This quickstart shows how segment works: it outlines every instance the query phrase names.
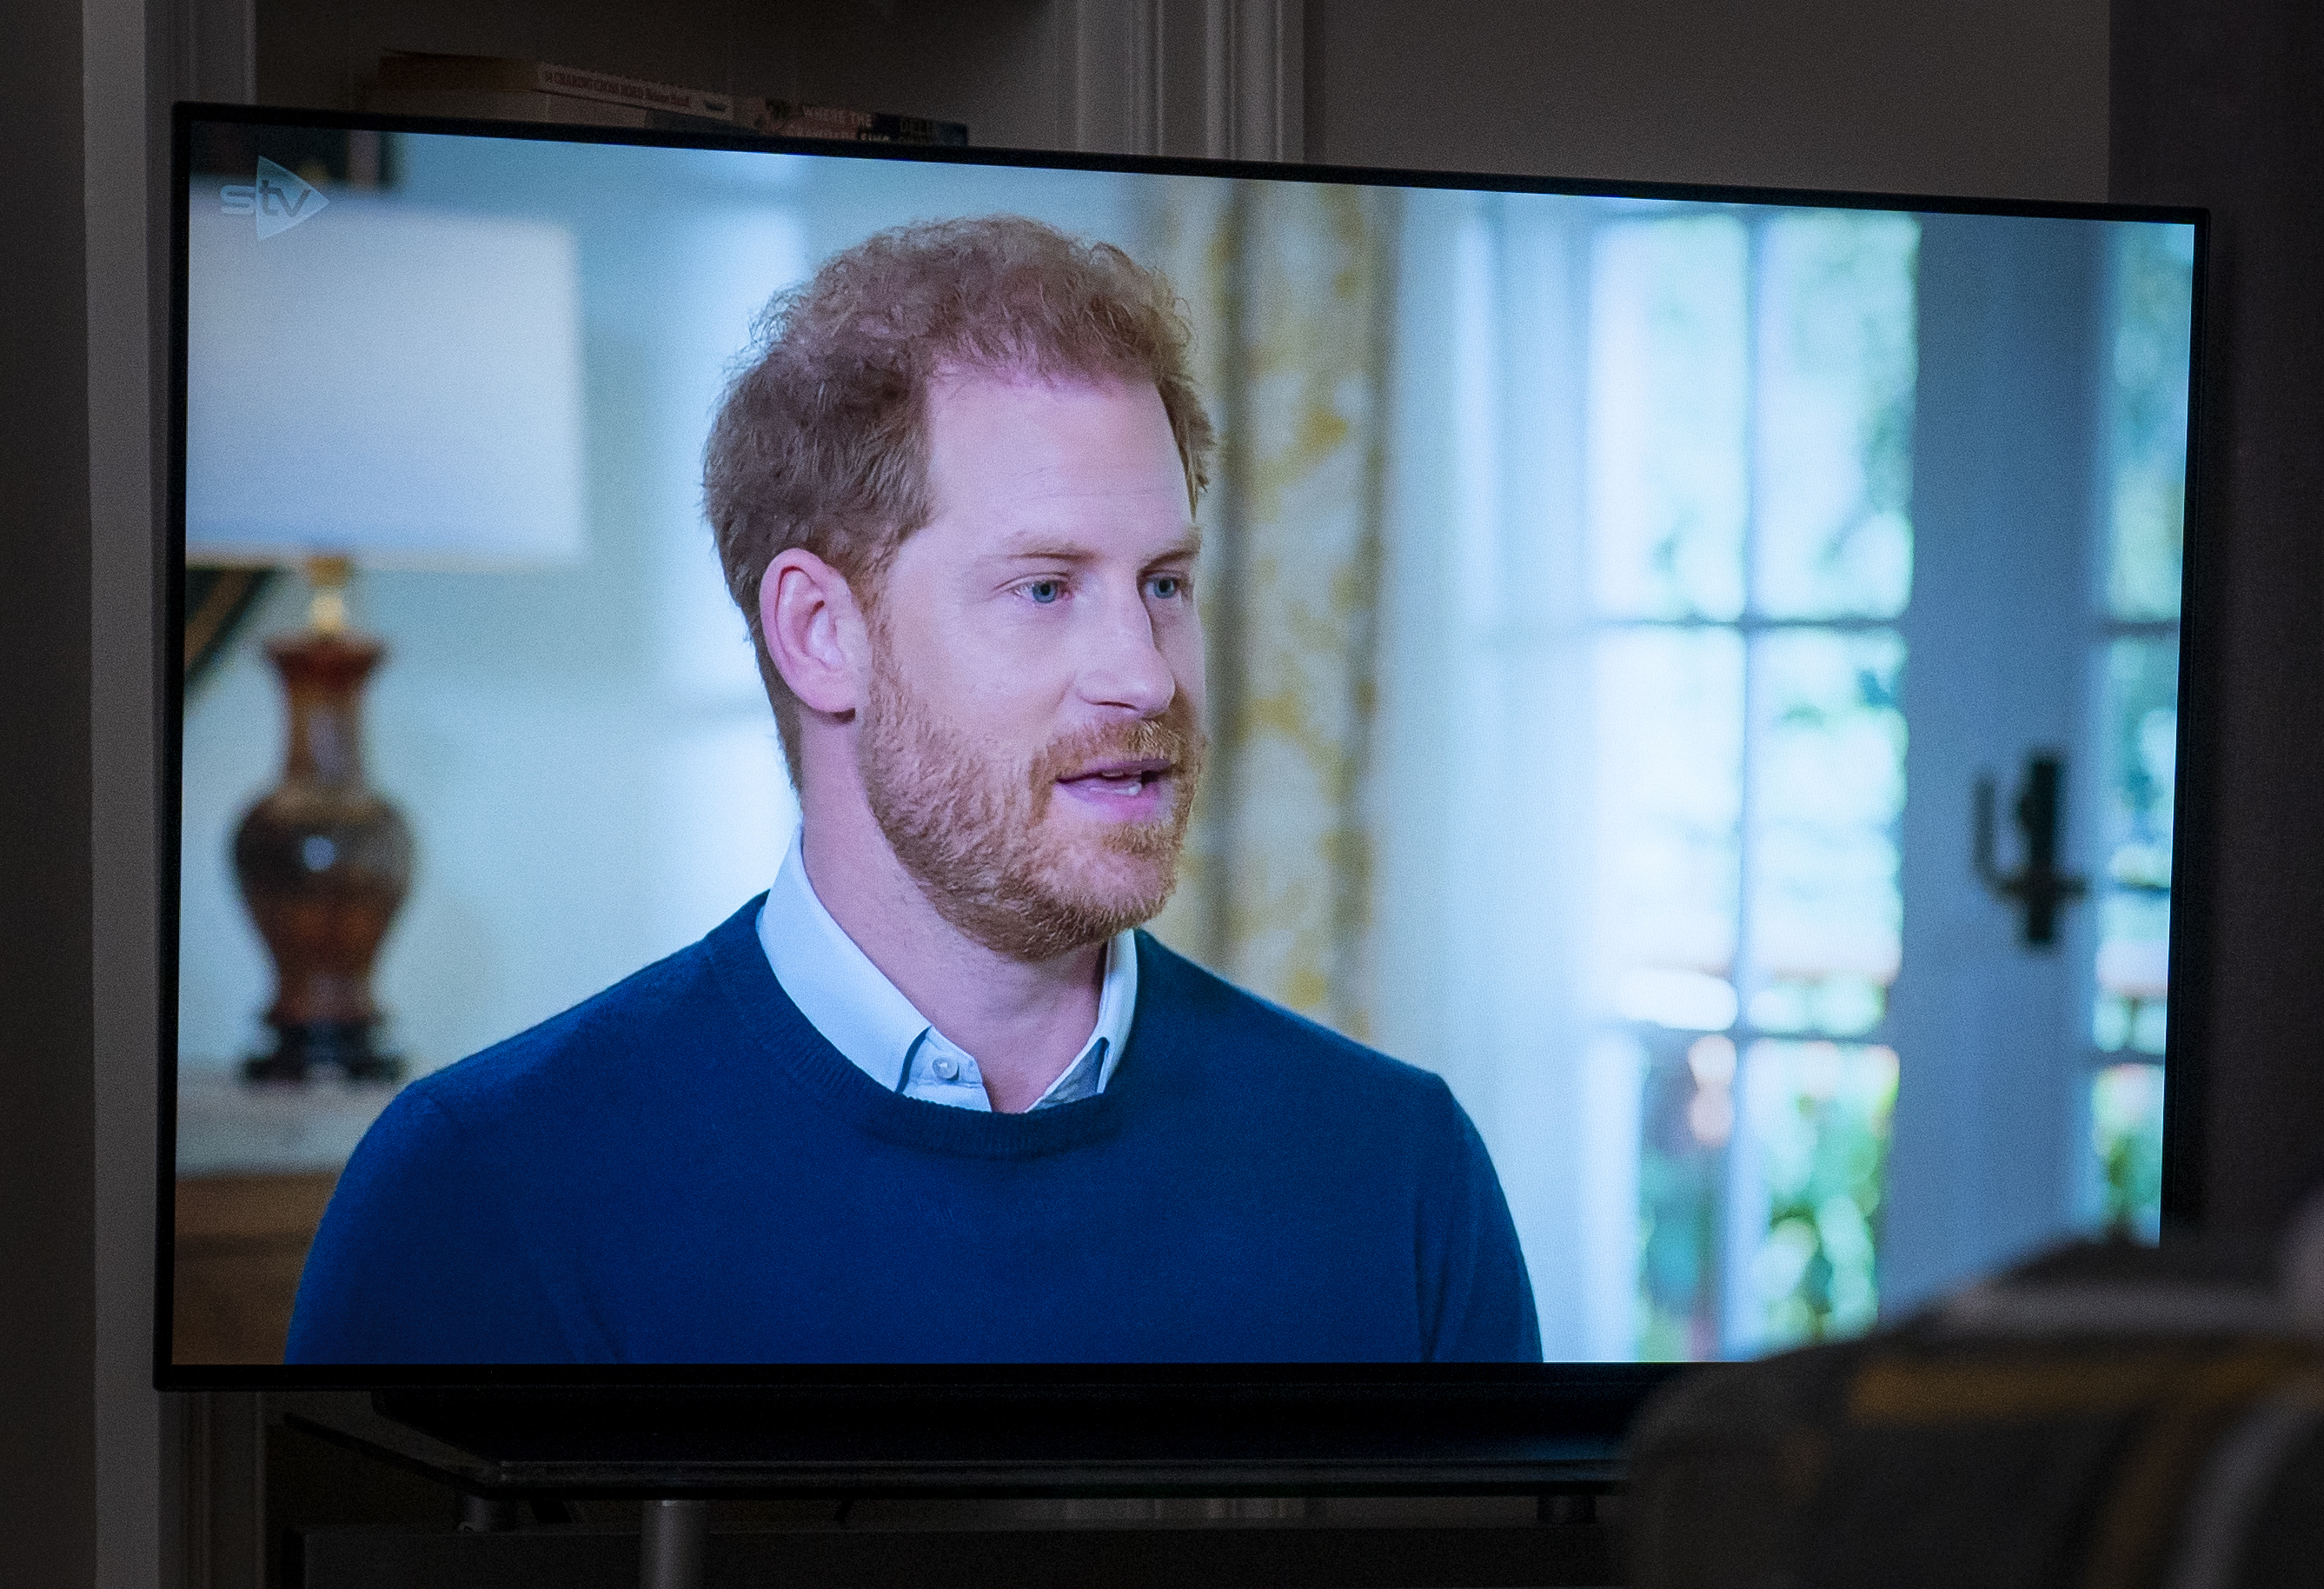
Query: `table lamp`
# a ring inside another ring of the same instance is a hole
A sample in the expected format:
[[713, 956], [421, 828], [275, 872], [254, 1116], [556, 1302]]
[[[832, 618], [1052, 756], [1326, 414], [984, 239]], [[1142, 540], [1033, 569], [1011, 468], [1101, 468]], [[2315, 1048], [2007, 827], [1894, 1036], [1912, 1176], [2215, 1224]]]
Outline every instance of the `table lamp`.
[[369, 989], [371, 968], [412, 877], [414, 839], [398, 809], [366, 784], [361, 744], [361, 692], [386, 647], [350, 626], [346, 589], [358, 566], [432, 569], [516, 569], [578, 561], [584, 517], [578, 267], [573, 237], [558, 226], [425, 212], [379, 199], [310, 194], [295, 225], [195, 202], [189, 235], [187, 374], [186, 556], [189, 566], [300, 566], [313, 588], [307, 628], [267, 642], [288, 702], [288, 749], [280, 781], [247, 810], [232, 852], [241, 893], [273, 963], [272, 1049], [244, 1066], [252, 1081], [299, 1081], [322, 1065], [357, 1079], [394, 1079], [401, 1066], [374, 1043], [380, 1013]]

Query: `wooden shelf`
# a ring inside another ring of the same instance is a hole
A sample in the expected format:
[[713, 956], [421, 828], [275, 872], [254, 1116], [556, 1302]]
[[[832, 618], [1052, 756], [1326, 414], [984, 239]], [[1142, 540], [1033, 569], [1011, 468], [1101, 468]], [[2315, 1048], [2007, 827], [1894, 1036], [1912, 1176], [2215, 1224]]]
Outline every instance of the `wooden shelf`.
[[337, 1172], [187, 1177], [176, 1181], [172, 1358], [186, 1365], [279, 1363], [282, 1359], [293, 1302], [308, 1250], [337, 1178]]

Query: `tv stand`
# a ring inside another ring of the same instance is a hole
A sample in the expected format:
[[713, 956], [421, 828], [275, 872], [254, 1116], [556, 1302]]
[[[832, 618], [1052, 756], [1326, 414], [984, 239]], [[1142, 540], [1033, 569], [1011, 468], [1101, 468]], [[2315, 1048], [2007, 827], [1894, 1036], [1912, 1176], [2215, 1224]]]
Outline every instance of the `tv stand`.
[[779, 1580], [794, 1589], [839, 1589], [939, 1577], [956, 1589], [1088, 1582], [1228, 1589], [1476, 1589], [1481, 1585], [1586, 1585], [1616, 1583], [1621, 1474], [1616, 1430], [1540, 1434], [1537, 1418], [1474, 1405], [1425, 1419], [1333, 1400], [1300, 1410], [1215, 1400], [1165, 1419], [1152, 1403], [1053, 1398], [1043, 1402], [870, 1405], [732, 1390], [610, 1399], [602, 1391], [384, 1392], [285, 1414], [285, 1427], [445, 1486], [461, 1497], [459, 1528], [308, 1526], [288, 1541], [303, 1589], [423, 1582], [432, 1586], [637, 1584], [653, 1589]]
[[396, 1460], [439, 1473], [465, 1492], [488, 1493], [925, 1495], [1213, 1494], [1536, 1491], [1614, 1481], [1623, 1430], [1638, 1398], [1634, 1373], [1599, 1375], [1585, 1368], [1556, 1381], [1383, 1387], [1074, 1383], [1037, 1389], [957, 1384], [832, 1389], [717, 1386], [530, 1388], [375, 1391], [365, 1414], [350, 1409], [324, 1437], [359, 1440]]

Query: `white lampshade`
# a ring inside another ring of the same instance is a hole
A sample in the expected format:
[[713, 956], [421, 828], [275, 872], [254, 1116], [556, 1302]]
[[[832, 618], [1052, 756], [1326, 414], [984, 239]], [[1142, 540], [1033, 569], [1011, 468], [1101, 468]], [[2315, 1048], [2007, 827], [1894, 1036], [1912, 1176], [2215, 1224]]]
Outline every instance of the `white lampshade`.
[[248, 210], [229, 214], [198, 188], [189, 226], [186, 505], [189, 562], [270, 563], [336, 553], [365, 564], [427, 568], [521, 568], [577, 560], [583, 552], [584, 490], [579, 289], [575, 239], [557, 225], [418, 211], [371, 196], [338, 195], [302, 221], [263, 236]]

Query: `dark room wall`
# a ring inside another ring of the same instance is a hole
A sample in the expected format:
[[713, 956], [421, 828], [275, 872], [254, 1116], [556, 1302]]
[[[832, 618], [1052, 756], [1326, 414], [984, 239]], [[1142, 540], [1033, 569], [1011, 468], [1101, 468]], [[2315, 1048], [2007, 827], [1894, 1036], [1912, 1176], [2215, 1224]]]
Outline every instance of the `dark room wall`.
[[2173, 1113], [2175, 1170], [2199, 1187], [2207, 1224], [2270, 1225], [2324, 1174], [2324, 298], [2317, 285], [2324, 234], [2324, 13], [2309, 0], [2230, 0], [2193, 7], [2163, 0], [2117, 0], [2114, 12], [2112, 195], [2117, 201], [2202, 205], [2213, 210], [2212, 266], [2202, 322], [2205, 411], [2198, 416], [2190, 544], [2189, 712], [2179, 764], [2191, 889], [2181, 890], [2173, 956], [2172, 1049], [2200, 1058], [2204, 1093]]
[[1335, 162], [1635, 179], [2098, 200], [2107, 192], [2107, 0], [1917, 0], [1913, 4], [1835, 4], [1831, 0], [1639, 0], [1616, 6], [1483, 0], [1317, 0], [1307, 10], [1307, 158]]
[[89, 691], [90, 565], [82, 187], [81, 23], [77, 7], [42, 3], [11, 13], [0, 37], [0, 165], [19, 210], [0, 238], [0, 538], [9, 573], [0, 583], [0, 1531], [5, 1578], [32, 1564], [40, 1583], [88, 1583], [96, 1564], [95, 1433], [91, 1420], [94, 1313]]
[[163, 1483], [164, 1402], [151, 1387], [156, 1029], [156, 651], [153, 312], [167, 259], [148, 217], [161, 214], [152, 152], [167, 145], [161, 119], [169, 14], [141, 0], [22, 0], [0, 11], [0, 162], [16, 209], [0, 245], [0, 524], [9, 563], [0, 591], [0, 1581], [32, 1584], [159, 1583], [175, 1494]]

